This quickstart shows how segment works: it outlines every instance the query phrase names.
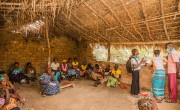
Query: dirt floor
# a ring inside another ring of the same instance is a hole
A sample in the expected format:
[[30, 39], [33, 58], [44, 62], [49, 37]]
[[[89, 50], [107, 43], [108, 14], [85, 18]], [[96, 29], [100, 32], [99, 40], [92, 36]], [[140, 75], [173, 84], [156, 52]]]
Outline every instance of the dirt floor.
[[[41, 97], [39, 93], [39, 88], [37, 84], [32, 84], [26, 85], [28, 84], [22, 84], [20, 92], [21, 96], [25, 98], [26, 100], [26, 104], [22, 106], [23, 105], [20, 105], [21, 109], [24, 110], [137, 110], [137, 107], [135, 103], [137, 102], [137, 98], [133, 98], [128, 92], [130, 90], [123, 90], [119, 87], [113, 88], [106, 87], [102, 85], [98, 87], [97, 88], [92, 86], [93, 82], [88, 80], [77, 80], [79, 81], [75, 81], [76, 85], [76, 87], [72, 88], [68, 88], [64, 89], [59, 93], [55, 95], [51, 96]], [[168, 104], [164, 102], [160, 104], [158, 104], [159, 110], [180, 110], [180, 105], [179, 103], [173, 104]]]

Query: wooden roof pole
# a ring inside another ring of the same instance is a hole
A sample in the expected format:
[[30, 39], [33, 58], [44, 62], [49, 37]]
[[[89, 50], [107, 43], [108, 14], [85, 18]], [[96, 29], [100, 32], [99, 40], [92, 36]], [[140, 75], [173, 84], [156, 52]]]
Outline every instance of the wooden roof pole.
[[178, 5], [178, 11], [180, 14], [180, 0], [179, 0]]
[[103, 5], [107, 7], [113, 15], [117, 21], [118, 21], [122, 28], [130, 34], [131, 34], [131, 36], [135, 38], [136, 40], [137, 41], [138, 41], [137, 37], [133, 35], [133, 33], [132, 33], [124, 27], [123, 23], [121, 22], [113, 10], [105, 3], [101, 0], [98, 1], [101, 1]]
[[[132, 17], [131, 17], [129, 12], [122, 0], [119, 1], [122, 3], [122, 4], [130, 19], [131, 23], [133, 23]], [[135, 30], [140, 36], [143, 41], [144, 41], [144, 38], [143, 37], [133, 24], [132, 25]]]
[[[169, 41], [158, 41], [144, 42], [111, 42], [111, 44], [115, 44], [124, 45], [122, 44], [127, 45], [142, 45], [155, 44], [160, 44], [173, 43], [180, 43], [180, 40], [171, 40]], [[98, 43], [101, 44], [108, 44], [106, 43]]]
[[[111, 28], [111, 27], [106, 21], [103, 17], [98, 14], [91, 8], [90, 7], [87, 3], [84, 2], [83, 4], [88, 8], [97, 16], [103, 20], [107, 26]], [[129, 41], [129, 39], [122, 36], [115, 30], [114, 29], [115, 33], [116, 33], [121, 37], [128, 41]]]
[[[170, 38], [167, 32], [167, 30], [165, 20], [166, 19], [162, 18], [163, 22], [163, 26], [164, 28], [165, 34], [168, 40], [170, 40]], [[162, 0], [158, 0], [160, 1], [161, 11], [162, 17], [164, 17], [164, 8], [163, 1]]]
[[51, 59], [51, 49], [49, 39], [48, 26], [48, 18], [46, 16], [45, 23], [45, 34], [47, 42], [48, 50], [48, 67], [50, 67]]
[[[83, 23], [81, 19], [80, 21], [80, 17], [79, 19], [75, 14], [71, 13], [71, 14], [77, 19], [85, 26], [89, 29], [91, 29], [89, 27], [84, 24], [84, 21]], [[97, 33], [99, 35], [100, 35], [101, 38], [106, 41], [109, 42], [104, 36], [103, 38], [103, 34], [102, 36], [99, 32], [94, 32]]]
[[142, 8], [143, 16], [144, 14], [145, 18], [146, 27], [148, 31], [148, 35], [150, 39], [154, 41], [154, 40], [151, 35], [149, 27], [149, 23], [147, 21], [147, 14], [145, 10], [146, 10], [146, 7], [144, 5], [142, 0], [139, 0], [141, 8]]

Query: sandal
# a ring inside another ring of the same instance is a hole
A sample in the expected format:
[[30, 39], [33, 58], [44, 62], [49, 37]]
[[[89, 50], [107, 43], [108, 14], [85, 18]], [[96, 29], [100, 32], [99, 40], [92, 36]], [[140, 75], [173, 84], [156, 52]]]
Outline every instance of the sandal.
[[165, 102], [170, 103], [174, 103], [170, 100], [172, 99], [166, 99]]
[[158, 99], [157, 98], [155, 102], [158, 103], [162, 103], [162, 100]]

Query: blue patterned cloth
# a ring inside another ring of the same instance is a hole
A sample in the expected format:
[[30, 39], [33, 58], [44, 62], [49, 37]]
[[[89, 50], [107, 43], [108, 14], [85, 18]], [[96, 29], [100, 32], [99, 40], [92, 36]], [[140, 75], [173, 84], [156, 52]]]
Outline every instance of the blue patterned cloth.
[[43, 75], [42, 73], [42, 76], [40, 78], [43, 82], [47, 84], [51, 83], [55, 85], [56, 86], [49, 85], [41, 84], [43, 92], [48, 95], [53, 95], [59, 92], [60, 92], [60, 86], [58, 81], [52, 81], [52, 77], [51, 76], [47, 76], [45, 72]]
[[165, 79], [165, 71], [163, 70], [155, 70], [153, 75], [152, 82], [152, 89], [151, 90], [155, 97], [158, 98], [163, 98], [164, 97], [164, 93]]
[[72, 76], [77, 74], [75, 69], [72, 69], [68, 72], [67, 76]]

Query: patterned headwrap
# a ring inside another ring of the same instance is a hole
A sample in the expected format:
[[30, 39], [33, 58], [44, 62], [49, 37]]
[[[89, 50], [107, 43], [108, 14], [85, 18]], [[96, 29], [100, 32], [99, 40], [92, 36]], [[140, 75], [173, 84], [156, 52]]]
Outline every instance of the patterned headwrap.
[[153, 105], [152, 102], [153, 104], [153, 100], [147, 98], [143, 98], [143, 99], [138, 100], [137, 105], [138, 105], [138, 109], [141, 110], [151, 110]]

